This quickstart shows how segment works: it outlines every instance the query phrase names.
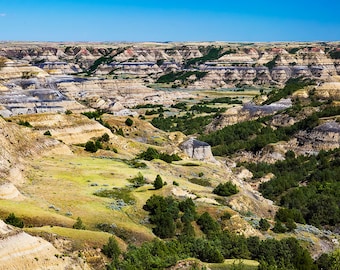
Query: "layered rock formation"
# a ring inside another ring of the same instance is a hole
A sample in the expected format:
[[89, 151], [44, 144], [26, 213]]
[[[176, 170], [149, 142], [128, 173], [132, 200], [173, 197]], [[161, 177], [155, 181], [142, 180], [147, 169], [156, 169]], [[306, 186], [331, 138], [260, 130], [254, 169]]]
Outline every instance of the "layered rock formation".
[[[99, 75], [132, 75], [150, 78], [151, 73], [156, 79], [159, 75], [173, 71], [179, 71], [188, 68], [187, 64], [190, 59], [198, 59], [189, 67], [195, 70], [207, 71], [209, 75], [189, 85], [192, 88], [232, 87], [238, 85], [282, 85], [291, 77], [305, 76], [322, 80], [330, 80], [339, 73], [339, 59], [333, 59], [331, 53], [340, 46], [336, 43], [325, 43], [305, 44], [301, 43], [273, 44], [254, 44], [250, 45], [221, 43], [195, 44], [157, 43], [123, 44], [2, 44], [0, 55], [17, 60], [23, 60], [39, 67], [51, 74], [77, 73], [82, 70]], [[208, 56], [210, 48], [221, 48], [220, 57], [214, 58]]]

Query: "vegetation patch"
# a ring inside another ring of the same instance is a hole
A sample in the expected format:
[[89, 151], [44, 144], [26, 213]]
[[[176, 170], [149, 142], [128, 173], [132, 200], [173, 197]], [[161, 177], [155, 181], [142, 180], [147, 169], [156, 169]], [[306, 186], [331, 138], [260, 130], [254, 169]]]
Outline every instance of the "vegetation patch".
[[141, 172], [137, 172], [139, 173], [134, 177], [128, 179], [128, 180], [132, 185], [135, 189], [136, 188], [143, 186], [145, 183], [146, 185], [146, 180], [142, 173]]
[[14, 213], [10, 213], [8, 217], [4, 220], [5, 222], [6, 223], [16, 227], [22, 228], [24, 227], [24, 223], [22, 219], [17, 217], [16, 217]]
[[200, 166], [200, 164], [195, 163], [191, 162], [187, 162], [186, 163], [182, 163], [179, 165], [183, 166], [192, 167]]
[[206, 125], [208, 125], [216, 115], [201, 116], [197, 116], [193, 113], [188, 112], [183, 116], [179, 116], [181, 117], [175, 116], [165, 117], [161, 115], [152, 119], [151, 124], [157, 128], [168, 132], [179, 131], [183, 132], [185, 135], [196, 134], [203, 134]]
[[203, 52], [205, 54], [201, 57], [194, 58], [187, 60], [187, 62], [185, 64], [185, 68], [189, 68], [191, 66], [201, 64], [207, 61], [211, 61], [216, 60], [224, 55], [229, 54], [237, 52], [233, 50], [228, 50], [224, 52], [223, 53], [223, 48], [221, 47], [208, 46]]
[[203, 104], [213, 104], [217, 103], [232, 104], [242, 104], [242, 101], [234, 97], [235, 98], [227, 97], [218, 97], [220, 98], [215, 98], [211, 100], [208, 101], [204, 101], [200, 103]]
[[23, 126], [32, 128], [33, 126], [27, 121], [19, 120], [18, 124]]
[[222, 184], [220, 183], [213, 191], [213, 193], [218, 195], [221, 196], [230, 196], [235, 194], [239, 192], [239, 191], [236, 185], [231, 183], [230, 181], [227, 182]]
[[[120, 200], [124, 201], [124, 203], [129, 204], [133, 204], [135, 203], [135, 199], [131, 196], [131, 190], [128, 188], [114, 188], [112, 189], [102, 189], [95, 192], [93, 194], [96, 196]], [[138, 180], [134, 180], [132, 181], [136, 181]]]
[[192, 178], [188, 179], [188, 181], [194, 184], [195, 184], [206, 187], [211, 187], [211, 184], [209, 179], [203, 178]]
[[329, 54], [332, 59], [340, 59], [340, 52], [339, 48], [337, 49], [336, 49], [330, 52]]
[[150, 146], [147, 150], [141, 153], [137, 156], [137, 158], [142, 159], [149, 161], [153, 160], [154, 159], [160, 159], [168, 163], [170, 163], [173, 161], [178, 161], [182, 159], [176, 154], [168, 155], [170, 154], [162, 153], [158, 152], [157, 150], [151, 147]]
[[[149, 212], [149, 219], [153, 226], [153, 232], [158, 236], [167, 240], [154, 239], [153, 241], [145, 243], [139, 247], [130, 245], [125, 253], [121, 257], [111, 260], [110, 269], [165, 269], [175, 265], [178, 261], [190, 258], [195, 258], [203, 262], [209, 263], [221, 263], [214, 266], [221, 267], [225, 259], [239, 258], [260, 261], [259, 269], [270, 269], [269, 266], [279, 269], [301, 269], [301, 265], [307, 268], [303, 269], [313, 269], [313, 261], [309, 253], [301, 246], [295, 238], [288, 238], [278, 241], [272, 238], [261, 241], [258, 237], [251, 237], [247, 238], [242, 235], [238, 235], [221, 229], [220, 224], [206, 212], [199, 217], [197, 216], [194, 203], [189, 199], [179, 202], [171, 197], [163, 197], [154, 195], [147, 200], [143, 208]], [[195, 222], [206, 236], [202, 238], [196, 236], [191, 224]], [[112, 245], [113, 252], [118, 252], [117, 245], [107, 244], [104, 251], [108, 253], [107, 247]], [[237, 266], [235, 261], [229, 261], [231, 267], [236, 266], [244, 269], [240, 261]], [[248, 269], [256, 269], [257, 265], [254, 261], [253, 267]]]
[[158, 79], [156, 82], [157, 83], [169, 83], [174, 82], [177, 80], [181, 81], [182, 83], [187, 80], [190, 76], [195, 75], [198, 80], [206, 76], [207, 72], [193, 71], [181, 71], [177, 72], [171, 72], [160, 77]]
[[293, 94], [296, 91], [305, 87], [309, 85], [314, 85], [316, 81], [306, 78], [305, 79], [298, 77], [300, 78], [290, 78], [286, 83], [284, 88], [283, 89], [279, 89], [273, 90], [270, 94], [269, 92], [268, 99], [262, 104], [270, 104], [288, 96]]

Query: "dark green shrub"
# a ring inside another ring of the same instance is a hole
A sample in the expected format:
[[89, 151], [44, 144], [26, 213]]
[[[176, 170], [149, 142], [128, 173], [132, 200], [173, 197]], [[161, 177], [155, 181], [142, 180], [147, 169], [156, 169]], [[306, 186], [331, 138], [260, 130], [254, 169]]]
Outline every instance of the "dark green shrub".
[[305, 222], [305, 221], [302, 214], [298, 209], [294, 209], [280, 208], [277, 212], [274, 218], [282, 222], [286, 222], [290, 219], [296, 222], [304, 224]]
[[135, 168], [147, 168], [147, 167], [146, 163], [135, 160], [127, 160], [124, 162], [130, 166], [130, 167]]
[[45, 131], [43, 135], [47, 136], [51, 136], [51, 132], [48, 130], [46, 131]]
[[14, 213], [10, 213], [8, 217], [4, 220], [5, 222], [6, 223], [16, 227], [22, 228], [24, 227], [24, 223], [21, 218], [16, 217]]
[[28, 121], [19, 120], [18, 124], [26, 127], [31, 127], [29, 128], [33, 127]]
[[187, 180], [190, 182], [201, 186], [210, 187], [211, 185], [210, 180], [203, 178], [191, 178]]
[[213, 191], [213, 193], [218, 195], [221, 196], [229, 196], [238, 193], [238, 191], [237, 186], [229, 181], [223, 184], [220, 183]]
[[296, 229], [297, 227], [297, 226], [293, 219], [288, 219], [286, 223], [285, 224], [286, 227], [288, 232], [290, 232]]
[[278, 220], [275, 224], [275, 225], [272, 230], [274, 231], [272, 232], [279, 233], [285, 233], [287, 230], [285, 226], [279, 221]]
[[115, 131], [116, 134], [121, 136], [124, 137], [125, 137], [124, 133], [122, 129], [123, 128], [120, 128], [116, 130]]
[[150, 146], [147, 150], [141, 153], [136, 157], [142, 159], [149, 161], [150, 161], [154, 159], [160, 159], [168, 163], [170, 163], [173, 161], [178, 161], [182, 159], [176, 154], [169, 155], [169, 154], [164, 153], [160, 153], [155, 149], [151, 147]]
[[96, 148], [99, 149], [103, 149], [103, 148], [102, 144], [100, 140], [96, 140], [95, 143]]
[[153, 160], [154, 159], [158, 159], [159, 157], [159, 152], [155, 149], [151, 147], [147, 148], [147, 150], [141, 153], [136, 157], [142, 159], [149, 161]]
[[66, 110], [65, 113], [67, 115], [71, 115], [72, 113], [72, 111], [70, 110]]
[[267, 231], [270, 227], [270, 226], [269, 222], [265, 219], [261, 218], [259, 222], [259, 229], [262, 231]]
[[89, 142], [86, 142], [85, 146], [85, 150], [89, 152], [93, 153], [97, 152], [98, 148], [96, 144], [92, 141], [87, 141]]
[[128, 126], [132, 126], [133, 124], [133, 120], [131, 118], [127, 118], [125, 122], [126, 125]]

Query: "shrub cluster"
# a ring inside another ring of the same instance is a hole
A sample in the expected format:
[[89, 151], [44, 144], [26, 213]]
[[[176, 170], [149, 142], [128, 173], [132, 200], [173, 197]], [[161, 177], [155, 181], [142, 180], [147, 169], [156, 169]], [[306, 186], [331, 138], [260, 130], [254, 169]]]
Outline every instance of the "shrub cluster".
[[168, 155], [170, 154], [162, 153], [158, 152], [157, 150], [151, 147], [150, 146], [147, 150], [141, 153], [137, 156], [137, 158], [142, 159], [149, 161], [153, 160], [154, 159], [160, 159], [168, 163], [170, 163], [173, 161], [178, 161], [182, 159], [176, 154]]

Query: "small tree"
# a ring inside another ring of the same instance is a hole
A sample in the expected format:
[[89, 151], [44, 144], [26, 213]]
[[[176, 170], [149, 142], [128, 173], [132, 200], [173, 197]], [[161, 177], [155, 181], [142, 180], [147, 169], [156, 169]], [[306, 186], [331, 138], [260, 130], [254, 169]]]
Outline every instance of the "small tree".
[[110, 258], [114, 259], [116, 261], [121, 253], [121, 251], [115, 238], [114, 237], [110, 237], [107, 244], [103, 246], [102, 252], [107, 256]]
[[86, 228], [82, 221], [80, 217], [77, 217], [77, 219], [74, 225], [73, 226], [74, 229], [83, 230], [87, 229]]
[[129, 118], [127, 118], [125, 122], [126, 125], [128, 126], [132, 126], [133, 124], [133, 120]]
[[164, 184], [162, 179], [160, 175], [157, 175], [155, 180], [153, 184], [155, 189], [157, 190], [162, 188]]
[[24, 223], [21, 218], [16, 217], [14, 213], [10, 213], [8, 217], [5, 219], [5, 223], [9, 224], [16, 227], [22, 228], [24, 227]]
[[90, 141], [86, 142], [85, 146], [85, 150], [89, 152], [94, 153], [98, 150], [98, 148], [94, 142], [93, 141]]
[[259, 222], [259, 229], [262, 231], [267, 231], [270, 227], [270, 226], [269, 222], [265, 219], [261, 218], [261, 220]]

